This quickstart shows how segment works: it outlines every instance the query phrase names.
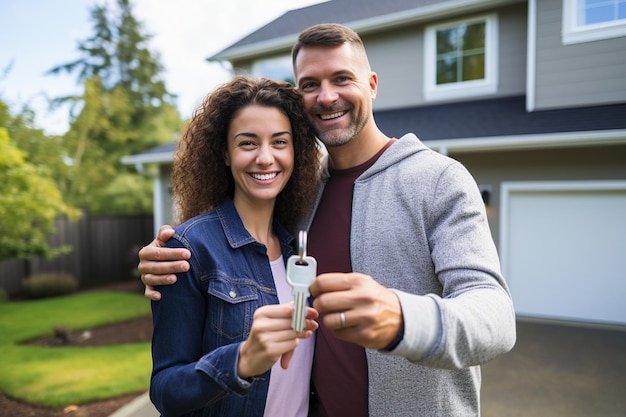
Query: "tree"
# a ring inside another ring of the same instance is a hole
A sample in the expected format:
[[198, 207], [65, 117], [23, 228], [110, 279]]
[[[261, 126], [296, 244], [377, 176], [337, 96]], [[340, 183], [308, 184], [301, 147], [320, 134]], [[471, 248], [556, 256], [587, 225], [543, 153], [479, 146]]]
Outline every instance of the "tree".
[[27, 106], [22, 107], [18, 113], [12, 114], [7, 104], [0, 99], [0, 126], [5, 127], [11, 139], [15, 146], [25, 152], [24, 156], [25, 161], [37, 167], [38, 169], [45, 170], [47, 175], [53, 178], [62, 194], [64, 190], [63, 186], [66, 182], [69, 174], [69, 168], [65, 162], [66, 157], [66, 153], [63, 142], [62, 137], [46, 135], [42, 129], [35, 127], [35, 114], [33, 110]]
[[118, 214], [132, 214], [152, 210], [151, 182], [119, 162], [122, 156], [138, 153], [152, 147], [172, 141], [179, 133], [183, 124], [174, 104], [174, 96], [168, 92], [161, 76], [163, 69], [157, 56], [148, 49], [149, 36], [142, 34], [141, 24], [134, 18], [129, 0], [116, 0], [117, 9], [112, 13], [106, 5], [96, 6], [91, 14], [94, 25], [94, 34], [78, 45], [83, 56], [78, 60], [55, 67], [50, 72], [54, 74], [62, 72], [78, 73], [78, 81], [85, 87], [82, 96], [64, 97], [58, 98], [56, 102], [72, 102], [71, 128], [63, 138], [72, 167], [67, 192], [68, 199], [73, 204], [87, 208], [93, 213]]
[[47, 242], [47, 237], [55, 232], [55, 220], [58, 215], [65, 215], [76, 219], [79, 215], [79, 211], [65, 204], [53, 178], [47, 175], [45, 168], [40, 168], [25, 161], [25, 152], [17, 148], [11, 140], [7, 129], [0, 126], [0, 260], [16, 258], [29, 258], [35, 256], [39, 256], [49, 259], [68, 250], [68, 247], [52, 248]]

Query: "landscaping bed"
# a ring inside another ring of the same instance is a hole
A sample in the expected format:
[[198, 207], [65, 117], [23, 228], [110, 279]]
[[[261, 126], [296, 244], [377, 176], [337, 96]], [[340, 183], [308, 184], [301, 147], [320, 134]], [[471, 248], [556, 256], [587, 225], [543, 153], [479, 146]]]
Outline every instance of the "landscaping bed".
[[[65, 332], [62, 338], [52, 336], [29, 341], [27, 345], [46, 346], [52, 349], [63, 346], [97, 346], [143, 342], [150, 342], [152, 331], [152, 321], [150, 316], [145, 316], [136, 319], [76, 332]], [[78, 405], [72, 405], [59, 409], [50, 408], [18, 401], [0, 392], [0, 417], [107, 417], [124, 405], [143, 394], [142, 392], [120, 396], [115, 398]], [[137, 283], [126, 283], [109, 286], [103, 289], [137, 292]]]

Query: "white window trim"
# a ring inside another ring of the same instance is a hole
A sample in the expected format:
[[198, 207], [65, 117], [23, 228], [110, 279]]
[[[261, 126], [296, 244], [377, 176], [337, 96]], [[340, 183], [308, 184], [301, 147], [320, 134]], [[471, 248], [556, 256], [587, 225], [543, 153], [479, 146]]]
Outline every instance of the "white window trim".
[[626, 20], [621, 20], [581, 26], [577, 25], [577, 0], [563, 0], [562, 35], [562, 43], [565, 45], [581, 43], [613, 38], [617, 37], [626, 36]]
[[[494, 13], [475, 17], [470, 19], [462, 19], [439, 24], [425, 26], [424, 37], [424, 99], [428, 101], [456, 99], [481, 95], [496, 94], [498, 85], [498, 25], [497, 14]], [[485, 78], [481, 80], [475, 80], [443, 85], [436, 85], [436, 30], [456, 26], [465, 23], [471, 23], [485, 21], [485, 54], [486, 58], [485, 67]]]

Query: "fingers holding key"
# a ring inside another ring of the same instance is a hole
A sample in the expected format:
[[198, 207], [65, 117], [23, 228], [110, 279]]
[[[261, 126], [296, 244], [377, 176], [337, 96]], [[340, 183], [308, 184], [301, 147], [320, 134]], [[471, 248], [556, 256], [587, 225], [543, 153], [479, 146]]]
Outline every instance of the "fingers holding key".
[[389, 345], [399, 332], [402, 326], [402, 312], [399, 300], [394, 292], [376, 282], [372, 277], [358, 273], [330, 273], [319, 275], [311, 286], [310, 291], [314, 298], [313, 307], [321, 313], [323, 325], [332, 330], [337, 338], [357, 344], [367, 348], [381, 349]]
[[315, 320], [318, 316], [317, 310], [307, 307], [306, 314], [305, 326], [302, 332], [296, 333], [291, 327], [293, 308], [293, 303], [281, 305], [266, 305], [258, 308], [255, 312], [249, 337], [241, 344], [238, 366], [238, 374], [241, 378], [245, 378], [261, 374], [268, 370], [280, 359], [281, 365], [285, 368], [289, 365], [293, 352], [298, 345], [299, 338], [309, 338], [319, 325]]

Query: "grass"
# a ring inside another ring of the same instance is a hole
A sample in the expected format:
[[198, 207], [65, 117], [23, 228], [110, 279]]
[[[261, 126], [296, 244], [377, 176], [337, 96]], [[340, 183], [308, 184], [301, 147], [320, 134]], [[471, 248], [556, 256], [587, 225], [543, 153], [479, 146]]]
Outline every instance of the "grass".
[[63, 326], [75, 331], [128, 320], [150, 314], [150, 303], [141, 295], [121, 292], [103, 291], [82, 293], [36, 301], [0, 302], [0, 390], [10, 396], [26, 402], [57, 408], [111, 398], [148, 389], [151, 366], [150, 343], [143, 343], [90, 347], [50, 347], [21, 345], [25, 341], [52, 335], [53, 326]]

